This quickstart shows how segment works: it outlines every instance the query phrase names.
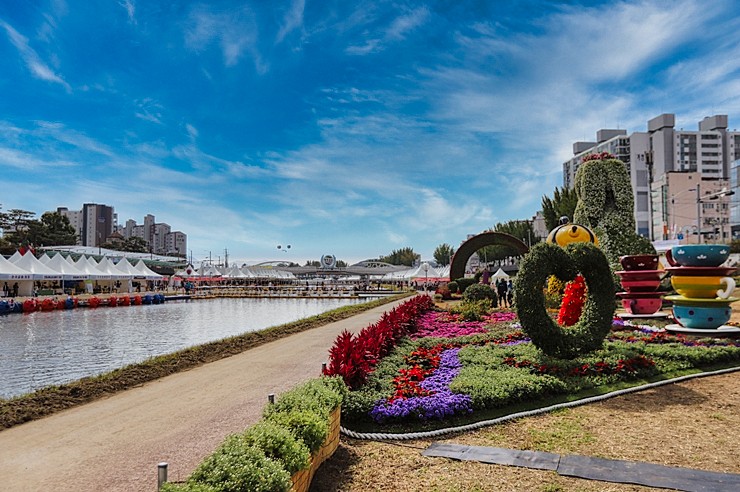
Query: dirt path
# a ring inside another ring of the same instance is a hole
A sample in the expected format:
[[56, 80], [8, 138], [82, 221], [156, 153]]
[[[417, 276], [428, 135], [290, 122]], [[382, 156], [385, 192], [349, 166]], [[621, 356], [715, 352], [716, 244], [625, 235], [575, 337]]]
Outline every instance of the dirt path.
[[203, 458], [214, 450], [228, 434], [240, 431], [257, 421], [270, 393], [279, 394], [308, 379], [319, 375], [322, 362], [327, 362], [327, 352], [337, 335], [345, 328], [354, 333], [378, 320], [381, 315], [403, 300], [367, 311], [352, 318], [307, 331], [189, 371], [164, 378], [114, 396], [0, 432], [0, 488], [4, 491], [95, 491], [106, 490], [129, 491], [156, 491], [157, 463], [169, 462], [169, 480], [184, 480]]

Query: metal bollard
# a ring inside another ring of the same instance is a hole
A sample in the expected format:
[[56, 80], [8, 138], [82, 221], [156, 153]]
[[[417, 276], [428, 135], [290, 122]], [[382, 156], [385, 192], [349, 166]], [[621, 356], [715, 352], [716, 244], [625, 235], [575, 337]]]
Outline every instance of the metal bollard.
[[158, 486], [157, 490], [159, 490], [167, 480], [168, 462], [162, 462], [158, 464], [158, 478], [157, 480]]
[[322, 367], [321, 372], [322, 375], [326, 373], [327, 367], [327, 363], [323, 362], [321, 366]]
[[275, 394], [273, 393], [269, 394], [268, 395], [268, 401], [270, 404], [274, 404], [275, 402]]

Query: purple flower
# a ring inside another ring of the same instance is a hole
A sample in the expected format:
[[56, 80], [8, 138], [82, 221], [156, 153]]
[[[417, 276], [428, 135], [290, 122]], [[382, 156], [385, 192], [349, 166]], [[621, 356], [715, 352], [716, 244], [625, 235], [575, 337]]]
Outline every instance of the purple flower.
[[398, 399], [389, 404], [386, 400], [380, 400], [370, 412], [373, 419], [379, 422], [393, 418], [402, 418], [414, 416], [422, 420], [441, 419], [460, 413], [471, 413], [472, 398], [468, 395], [454, 393], [449, 389], [449, 385], [459, 372], [462, 365], [458, 357], [459, 348], [453, 348], [442, 352], [439, 366], [433, 374], [420, 383], [422, 388], [433, 393], [428, 396]]

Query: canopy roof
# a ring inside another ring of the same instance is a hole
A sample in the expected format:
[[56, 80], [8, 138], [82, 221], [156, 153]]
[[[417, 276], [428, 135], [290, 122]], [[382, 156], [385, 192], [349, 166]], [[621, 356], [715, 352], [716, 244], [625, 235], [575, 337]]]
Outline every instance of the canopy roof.
[[32, 276], [30, 272], [23, 269], [3, 257], [5, 256], [0, 255], [0, 280], [31, 280]]
[[20, 268], [30, 273], [33, 280], [61, 280], [63, 276], [61, 272], [56, 271], [41, 263], [31, 252], [21, 255], [17, 251], [10, 259], [10, 261]]

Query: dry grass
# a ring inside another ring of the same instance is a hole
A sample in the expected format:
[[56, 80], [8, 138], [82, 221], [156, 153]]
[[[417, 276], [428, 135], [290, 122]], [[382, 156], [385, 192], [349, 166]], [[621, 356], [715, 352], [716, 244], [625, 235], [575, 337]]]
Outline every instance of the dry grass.
[[[740, 442], [736, 436], [740, 423], [740, 372], [703, 378], [649, 390], [555, 413], [519, 420], [469, 433], [439, 439], [451, 443], [544, 451], [637, 461], [722, 472], [740, 473]], [[460, 462], [444, 458], [426, 458], [419, 453], [433, 441], [421, 440], [399, 443], [362, 441], [344, 437], [335, 455], [322, 466], [313, 481], [311, 491], [420, 491], [535, 491], [539, 492], [578, 491], [616, 492], [662, 490], [645, 487], [562, 477], [553, 472], [470, 462]], [[740, 311], [735, 310], [732, 321], [740, 321]]]

